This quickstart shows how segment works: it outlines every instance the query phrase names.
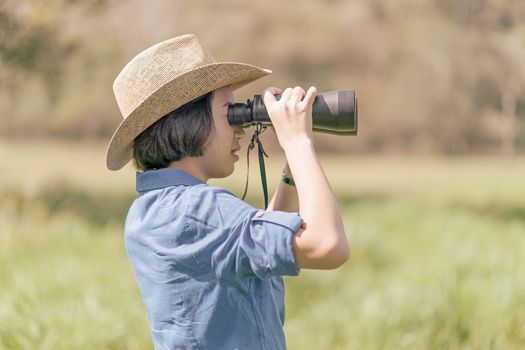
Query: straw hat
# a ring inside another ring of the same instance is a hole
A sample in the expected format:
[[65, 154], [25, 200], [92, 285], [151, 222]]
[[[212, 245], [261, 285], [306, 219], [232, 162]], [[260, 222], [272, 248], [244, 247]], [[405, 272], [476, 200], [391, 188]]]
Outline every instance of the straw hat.
[[162, 117], [170, 112], [202, 95], [227, 85], [231, 85], [234, 90], [271, 73], [271, 70], [265, 69], [249, 64], [234, 62], [216, 62], [209, 52], [202, 46], [194, 34], [186, 34], [159, 43], [141, 52], [128, 63], [118, 75], [113, 84], [113, 89], [119, 108], [124, 119], [115, 131], [107, 150], [106, 165], [111, 170], [119, 170], [133, 157], [133, 140], [142, 132]]

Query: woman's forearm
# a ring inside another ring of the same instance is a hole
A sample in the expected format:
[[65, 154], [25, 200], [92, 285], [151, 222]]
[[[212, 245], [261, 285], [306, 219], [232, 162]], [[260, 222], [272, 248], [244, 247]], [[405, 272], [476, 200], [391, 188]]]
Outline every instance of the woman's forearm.
[[293, 174], [298, 194], [299, 210], [300, 215], [306, 224], [306, 228], [297, 239], [297, 243], [301, 248], [301, 252], [305, 254], [298, 259], [304, 259], [303, 265], [308, 268], [309, 264], [314, 268], [332, 268], [347, 260], [349, 256], [349, 249], [341, 216], [336, 199], [317, 157], [312, 141], [307, 138], [299, 138], [287, 144], [284, 150], [291, 170]]
[[[298, 197], [296, 187], [288, 184], [284, 184], [281, 180], [268, 206], [268, 211], [273, 211], [299, 212]], [[288, 164], [286, 164], [283, 173], [287, 175], [288, 177], [292, 177]]]

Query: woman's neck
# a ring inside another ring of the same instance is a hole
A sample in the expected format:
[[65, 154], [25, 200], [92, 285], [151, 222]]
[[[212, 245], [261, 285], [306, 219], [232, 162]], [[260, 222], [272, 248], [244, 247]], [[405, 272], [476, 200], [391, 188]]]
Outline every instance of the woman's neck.
[[175, 168], [180, 169], [184, 171], [194, 177], [206, 183], [209, 178], [202, 170], [202, 169], [199, 165], [198, 161], [194, 158], [186, 157], [181, 160], [170, 163], [169, 168]]

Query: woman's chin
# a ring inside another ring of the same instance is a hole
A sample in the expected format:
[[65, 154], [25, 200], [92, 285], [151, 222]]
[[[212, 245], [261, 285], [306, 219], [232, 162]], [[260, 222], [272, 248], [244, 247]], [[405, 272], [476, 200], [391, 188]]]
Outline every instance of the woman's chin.
[[228, 167], [225, 167], [213, 177], [220, 178], [224, 178], [228, 177], [233, 174], [235, 167], [234, 163], [232, 162], [230, 162]]

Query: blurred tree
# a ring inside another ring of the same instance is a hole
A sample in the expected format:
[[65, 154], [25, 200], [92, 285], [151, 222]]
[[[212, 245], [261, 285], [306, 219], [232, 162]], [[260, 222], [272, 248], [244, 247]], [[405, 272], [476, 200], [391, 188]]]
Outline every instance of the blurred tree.
[[525, 68], [522, 63], [525, 62], [525, 50], [520, 42], [507, 37], [508, 38], [501, 38], [501, 41], [498, 40], [497, 45], [505, 63], [501, 78], [498, 82], [498, 87], [500, 92], [501, 100], [500, 150], [502, 154], [513, 155], [515, 152], [516, 137], [519, 127], [516, 111], [519, 97], [522, 90], [525, 79]]
[[[41, 79], [52, 104], [57, 102], [59, 91], [62, 71], [67, 61], [75, 51], [76, 44], [74, 42], [61, 40], [60, 33], [60, 22], [56, 20], [54, 14], [46, 15], [49, 11], [42, 2], [34, 1], [23, 4], [10, 2], [4, 3], [0, 9], [0, 67], [2, 71], [2, 77], [0, 85], [0, 92], [8, 93], [11, 108], [15, 110], [20, 100], [19, 96], [29, 79], [36, 77]], [[14, 126], [15, 113], [7, 113], [3, 116], [6, 120], [3, 129], [4, 136], [9, 137], [15, 133]], [[55, 13], [60, 9], [54, 9]]]
[[[525, 100], [522, 93], [525, 80], [523, 69], [523, 40], [525, 36], [525, 2], [518, 0], [370, 0], [309, 2], [272, 0], [248, 3], [237, 0], [197, 2], [159, 0], [151, 3], [138, 0], [55, 0], [10, 0], [0, 4], [0, 102], [1, 134], [31, 134], [31, 130], [44, 130], [46, 134], [62, 137], [109, 137], [120, 118], [111, 89], [113, 79], [130, 58], [151, 44], [184, 33], [195, 33], [218, 60], [244, 61], [273, 69], [274, 75], [244, 88], [236, 98], [248, 97], [269, 84], [279, 86], [316, 85], [321, 92], [343, 88], [356, 88], [360, 103], [360, 129], [358, 138], [318, 138], [322, 149], [458, 153], [473, 152], [519, 152], [525, 150]], [[38, 95], [47, 95], [46, 101]]]
[[490, 78], [484, 81], [494, 84], [498, 89], [500, 114], [499, 127], [499, 149], [502, 154], [515, 154], [516, 135], [521, 126], [517, 118], [516, 111], [520, 96], [525, 80], [525, 50], [523, 43], [525, 32], [524, 22], [525, 18], [525, 2], [517, 0], [484, 0], [480, 1], [466, 0], [436, 0], [437, 6], [444, 14], [449, 15], [458, 23], [464, 25], [467, 30], [475, 31], [483, 42], [481, 46], [489, 55], [488, 60], [492, 61], [488, 65], [486, 60], [482, 60], [483, 64], [476, 67], [478, 74]]
[[[76, 11], [80, 11], [90, 16], [100, 15], [108, 4], [106, 0], [77, 1], [73, 0], [62, 0], [50, 2], [41, 0], [23, 1], [4, 1], [0, 7], [0, 95], [5, 95], [2, 111], [3, 121], [0, 131], [5, 137], [12, 137], [17, 134], [34, 133], [41, 135], [49, 135], [49, 128], [52, 123], [52, 110], [58, 105], [63, 94], [62, 87], [68, 79], [65, 75], [73, 59], [79, 59], [78, 55], [83, 54], [81, 49], [86, 43], [77, 36], [68, 36], [67, 19]], [[28, 105], [39, 99], [32, 87], [36, 84], [41, 84], [40, 89], [47, 98], [47, 102], [40, 101], [32, 110]], [[20, 109], [25, 110], [34, 115], [31, 121], [20, 121], [16, 114], [20, 113]]]

